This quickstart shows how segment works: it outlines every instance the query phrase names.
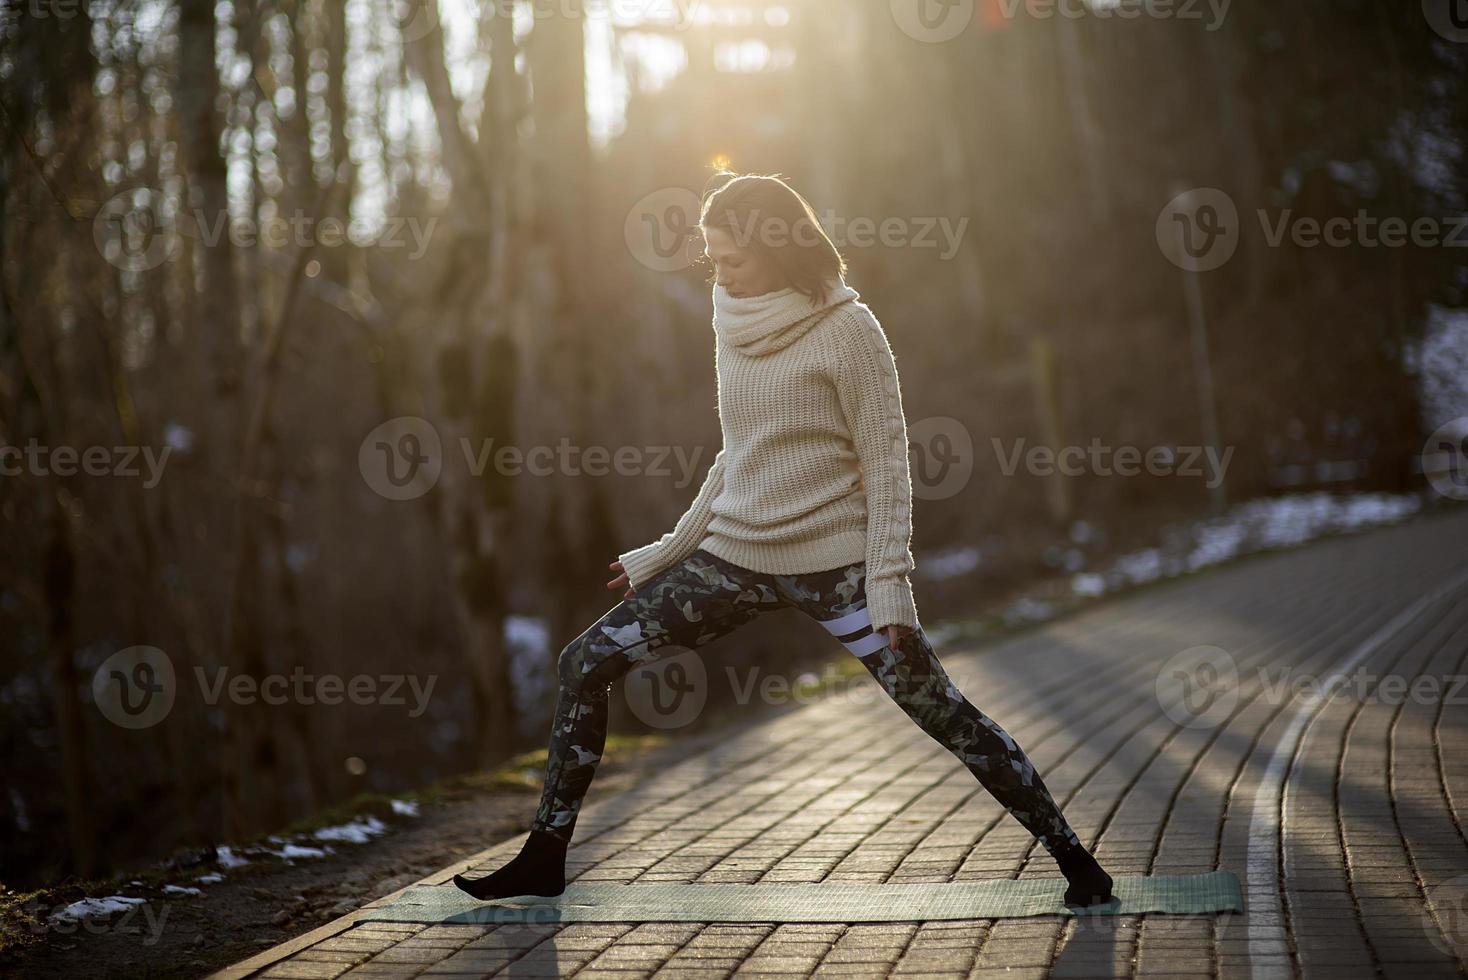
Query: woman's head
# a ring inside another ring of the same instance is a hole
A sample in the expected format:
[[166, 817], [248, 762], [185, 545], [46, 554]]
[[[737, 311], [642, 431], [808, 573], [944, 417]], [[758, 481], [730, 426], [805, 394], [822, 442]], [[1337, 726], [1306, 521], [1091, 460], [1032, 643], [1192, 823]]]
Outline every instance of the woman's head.
[[699, 221], [705, 243], [705, 253], [714, 266], [716, 282], [733, 296], [754, 296], [791, 286], [817, 302], [825, 299], [827, 280], [844, 277], [847, 265], [822, 228], [808, 202], [777, 175], [735, 175], [704, 198]]

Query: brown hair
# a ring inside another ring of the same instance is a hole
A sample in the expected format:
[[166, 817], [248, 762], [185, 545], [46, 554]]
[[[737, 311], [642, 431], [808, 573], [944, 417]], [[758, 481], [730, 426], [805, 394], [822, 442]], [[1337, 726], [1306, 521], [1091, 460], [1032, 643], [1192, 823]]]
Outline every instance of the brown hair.
[[725, 171], [715, 176], [731, 178], [704, 197], [699, 220], [700, 228], [721, 228], [733, 236], [738, 246], [772, 260], [790, 285], [814, 301], [825, 302], [827, 280], [844, 276], [847, 267], [844, 259], [826, 234], [809, 203], [778, 175], [734, 174]]

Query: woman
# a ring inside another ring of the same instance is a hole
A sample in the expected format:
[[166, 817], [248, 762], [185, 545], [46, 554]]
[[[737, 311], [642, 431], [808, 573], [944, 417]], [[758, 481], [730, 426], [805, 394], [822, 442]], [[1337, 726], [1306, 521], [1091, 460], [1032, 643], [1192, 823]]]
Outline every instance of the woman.
[[845, 264], [803, 197], [775, 176], [736, 175], [705, 200], [699, 222], [716, 275], [713, 291], [718, 402], [724, 443], [692, 505], [667, 535], [610, 563], [624, 600], [560, 652], [560, 686], [543, 797], [523, 851], [504, 867], [475, 881], [455, 876], [455, 885], [478, 898], [560, 894], [565, 888], [564, 854], [605, 742], [609, 685], [636, 665], [653, 661], [667, 644], [694, 649], [769, 611], [792, 606], [815, 619], [848, 648], [915, 722], [962, 761], [986, 788], [1055, 858], [1068, 881], [1065, 902], [1086, 906], [1110, 899], [1111, 879], [1077, 838], [1026, 755], [1003, 728], [972, 705], [951, 683], [919, 624], [908, 575], [915, 566], [909, 549], [911, 500], [906, 430], [894, 358], [878, 320], [844, 281]]

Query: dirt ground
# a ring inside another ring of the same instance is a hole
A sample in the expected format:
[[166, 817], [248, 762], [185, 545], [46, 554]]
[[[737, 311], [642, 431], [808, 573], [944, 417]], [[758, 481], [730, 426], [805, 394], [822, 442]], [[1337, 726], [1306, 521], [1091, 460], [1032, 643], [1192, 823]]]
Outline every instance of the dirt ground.
[[[383, 807], [371, 811], [389, 830], [364, 844], [333, 843], [330, 856], [287, 861], [268, 857], [234, 869], [221, 868], [209, 851], [182, 858], [103, 888], [66, 884], [24, 896], [9, 895], [3, 908], [4, 948], [0, 952], [0, 975], [48, 978], [105, 977], [197, 977], [232, 964], [303, 933], [431, 873], [529, 829], [540, 791], [529, 785], [488, 788], [470, 782], [420, 802], [417, 816], [407, 816]], [[84, 896], [120, 894], [145, 898], [145, 903], [106, 918], [56, 928], [43, 926], [51, 914]], [[657, 751], [658, 740], [629, 741], [608, 754], [598, 775], [597, 795], [614, 793], [633, 781], [638, 761]], [[202, 889], [202, 896], [164, 892], [165, 883]], [[200, 883], [197, 878], [213, 873], [224, 876], [216, 883]]]

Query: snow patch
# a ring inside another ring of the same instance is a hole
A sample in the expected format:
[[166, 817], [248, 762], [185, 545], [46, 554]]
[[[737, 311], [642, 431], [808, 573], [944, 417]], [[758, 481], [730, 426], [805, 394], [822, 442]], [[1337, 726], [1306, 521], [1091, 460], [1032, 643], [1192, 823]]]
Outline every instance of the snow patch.
[[250, 863], [248, 859], [236, 854], [232, 848], [226, 845], [216, 847], [216, 860], [223, 867], [227, 869], [236, 868]]
[[105, 918], [144, 903], [146, 899], [115, 895], [101, 898], [85, 898], [69, 905], [51, 915], [48, 921], [55, 923], [66, 921], [79, 921], [89, 919]]
[[1408, 351], [1408, 365], [1417, 376], [1417, 387], [1423, 407], [1423, 420], [1429, 432], [1452, 420], [1468, 415], [1468, 310], [1429, 305], [1427, 322], [1423, 339]]
[[964, 574], [978, 567], [982, 562], [982, 553], [979, 548], [971, 546], [962, 546], [931, 553], [924, 553], [920, 568], [924, 577], [935, 580], [941, 580]]
[[1073, 595], [1090, 597], [1212, 566], [1247, 554], [1298, 545], [1329, 535], [1399, 522], [1419, 510], [1423, 502], [1418, 494], [1366, 493], [1344, 496], [1321, 491], [1248, 501], [1237, 505], [1222, 517], [1199, 522], [1167, 533], [1169, 544], [1159, 548], [1148, 548], [1117, 557], [1106, 570], [1077, 574], [1069, 580]]
[[386, 832], [387, 828], [379, 819], [373, 816], [367, 816], [336, 827], [323, 828], [312, 835], [317, 840], [343, 842], [360, 844]]

